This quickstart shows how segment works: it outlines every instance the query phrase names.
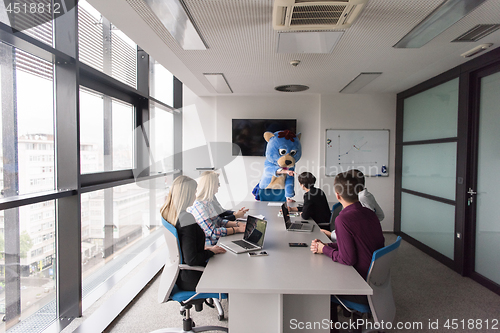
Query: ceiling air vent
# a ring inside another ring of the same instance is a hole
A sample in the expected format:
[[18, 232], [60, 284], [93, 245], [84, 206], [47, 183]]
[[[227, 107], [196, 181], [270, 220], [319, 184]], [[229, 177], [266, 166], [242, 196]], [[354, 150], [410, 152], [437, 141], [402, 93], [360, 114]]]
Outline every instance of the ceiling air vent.
[[301, 85], [294, 84], [290, 85], [283, 85], [275, 87], [274, 89], [278, 91], [285, 92], [299, 92], [304, 91], [309, 89], [309, 87], [304, 85]]
[[345, 29], [351, 26], [354, 21], [359, 15], [369, 0], [339, 0], [335, 1], [327, 0], [275, 0], [273, 10], [273, 29], [280, 31], [300, 31]]
[[500, 24], [479, 24], [457, 38], [451, 41], [454, 42], [474, 42], [486, 36], [499, 29], [500, 29]]

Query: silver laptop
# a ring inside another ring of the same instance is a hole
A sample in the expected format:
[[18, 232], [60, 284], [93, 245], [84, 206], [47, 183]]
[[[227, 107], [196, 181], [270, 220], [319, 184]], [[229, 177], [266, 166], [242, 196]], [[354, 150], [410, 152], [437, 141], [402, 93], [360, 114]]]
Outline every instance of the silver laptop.
[[227, 250], [237, 254], [242, 253], [259, 250], [263, 249], [264, 238], [266, 230], [267, 225], [267, 221], [248, 215], [247, 219], [246, 226], [243, 238], [238, 240], [229, 241], [223, 238], [220, 238], [217, 245], [222, 247]]
[[286, 229], [287, 231], [306, 232], [312, 232], [314, 225], [313, 223], [309, 223], [305, 220], [303, 224], [301, 220], [301, 222], [292, 222], [290, 218], [289, 213], [286, 202], [284, 203], [283, 203], [281, 207]]

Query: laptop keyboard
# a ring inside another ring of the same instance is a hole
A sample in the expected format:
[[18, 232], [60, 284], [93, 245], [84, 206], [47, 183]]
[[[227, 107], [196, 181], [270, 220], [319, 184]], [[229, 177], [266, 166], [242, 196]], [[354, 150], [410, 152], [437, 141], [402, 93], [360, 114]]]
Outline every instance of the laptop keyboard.
[[291, 225], [290, 229], [302, 229], [302, 224], [299, 224], [295, 223]]
[[246, 249], [252, 249], [257, 247], [248, 243], [243, 240], [237, 240], [232, 242]]

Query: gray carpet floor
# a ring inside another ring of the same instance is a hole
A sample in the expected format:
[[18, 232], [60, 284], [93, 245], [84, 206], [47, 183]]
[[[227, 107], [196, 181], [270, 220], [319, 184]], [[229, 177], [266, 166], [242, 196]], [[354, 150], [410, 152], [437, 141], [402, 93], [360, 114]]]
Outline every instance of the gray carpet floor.
[[[393, 287], [397, 311], [396, 318], [393, 324], [401, 323], [406, 328], [388, 330], [392, 332], [433, 332], [500, 332], [500, 296], [483, 287], [469, 278], [463, 277], [409, 244], [403, 241], [399, 252], [391, 270]], [[179, 306], [175, 301], [162, 304], [157, 303], [157, 294], [159, 279], [155, 278], [135, 300], [105, 332], [110, 333], [120, 333], [125, 332], [144, 333], [167, 327], [182, 327], [182, 318], [179, 312]], [[216, 310], [205, 307], [204, 311], [198, 313], [193, 311], [192, 316], [197, 326], [208, 325], [227, 326], [227, 319], [223, 321], [218, 320]], [[387, 244], [392, 243], [397, 237], [392, 234], [385, 234]], [[458, 325], [457, 329], [444, 327], [447, 321], [450, 325], [454, 323]], [[222, 303], [228, 317], [227, 300]], [[63, 333], [72, 332], [69, 326]], [[496, 323], [496, 329], [490, 326]]]

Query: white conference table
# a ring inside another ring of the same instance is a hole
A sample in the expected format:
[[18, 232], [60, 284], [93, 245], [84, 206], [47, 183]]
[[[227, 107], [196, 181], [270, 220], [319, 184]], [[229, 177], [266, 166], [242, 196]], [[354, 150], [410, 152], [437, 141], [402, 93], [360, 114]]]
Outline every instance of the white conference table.
[[[322, 233], [316, 224], [312, 232], [286, 232], [283, 218], [278, 216], [280, 207], [268, 206], [268, 202], [242, 202], [237, 208], [245, 206], [250, 209], [248, 215], [264, 215], [268, 222], [263, 249], [268, 252], [269, 256], [251, 257], [246, 253], [236, 255], [230, 252], [212, 257], [209, 262], [196, 288], [197, 292], [221, 292], [229, 294], [229, 331], [235, 333], [254, 332], [318, 332], [318, 329], [308, 330], [299, 330], [299, 323], [330, 322], [330, 294], [343, 295], [371, 295], [373, 291], [353, 267], [334, 262], [325, 255], [313, 254], [309, 247], [312, 240], [316, 238], [328, 243], [328, 238]], [[306, 242], [308, 247], [289, 247], [289, 242]], [[235, 239], [242, 238], [241, 234], [227, 236]], [[298, 217], [291, 220], [299, 220], [302, 218]], [[308, 223], [315, 223], [311, 219]]]

